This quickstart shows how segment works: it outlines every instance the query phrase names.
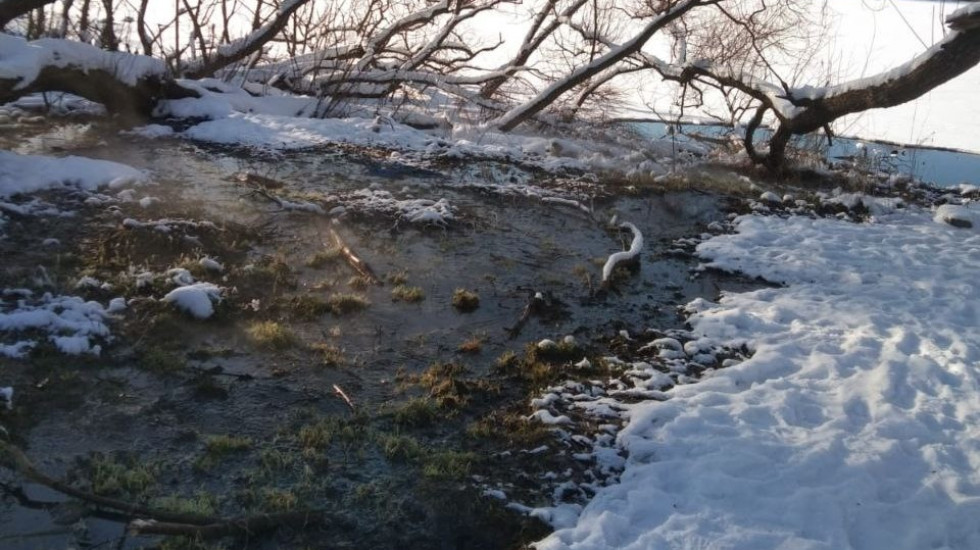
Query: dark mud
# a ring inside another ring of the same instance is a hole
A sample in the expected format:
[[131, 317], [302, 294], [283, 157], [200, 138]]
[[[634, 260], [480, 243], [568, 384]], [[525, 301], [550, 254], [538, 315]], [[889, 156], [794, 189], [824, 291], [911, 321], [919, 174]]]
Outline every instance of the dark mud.
[[[160, 199], [147, 207], [121, 200], [86, 205], [82, 194], [56, 193], [44, 198], [75, 216], [13, 218], [4, 229], [2, 287], [31, 287], [39, 265], [50, 275], [54, 290], [72, 294], [76, 278], [86, 274], [113, 283], [112, 291], [88, 290], [85, 297], [103, 302], [120, 294], [132, 300], [100, 357], [70, 357], [42, 347], [25, 360], [0, 358], [0, 384], [16, 387], [15, 409], [0, 412], [0, 422], [43, 472], [94, 492], [163, 508], [225, 516], [312, 509], [329, 511], [330, 522], [301, 529], [288, 528], [246, 540], [207, 541], [128, 536], [123, 521], [1, 469], [0, 547], [13, 550], [44, 548], [518, 548], [543, 536], [548, 528], [481, 495], [481, 488], [502, 480], [519, 481], [528, 493], [534, 492], [534, 479], [509, 480], [515, 465], [492, 457], [536, 446], [548, 431], [527, 427], [528, 399], [554, 376], [530, 377], [501, 368], [501, 357], [527, 355], [528, 344], [572, 334], [581, 345], [575, 359], [603, 357], [618, 334], [682, 326], [678, 307], [699, 296], [714, 300], [721, 290], [742, 290], [759, 284], [722, 274], [693, 272], [696, 262], [675, 241], [702, 234], [710, 223], [726, 219], [723, 198], [694, 191], [619, 195], [590, 181], [521, 173], [528, 181], [578, 200], [591, 187], [595, 214], [501, 190], [501, 181], [475, 181], [503, 170], [496, 166], [419, 167], [385, 162], [383, 154], [331, 148], [278, 155], [214, 149], [178, 141], [149, 141], [109, 134], [95, 146], [81, 145], [72, 153], [118, 161], [149, 170], [157, 185], [135, 189], [135, 195]], [[349, 210], [339, 218], [285, 209], [235, 178], [246, 169], [284, 184], [266, 194], [331, 207], [330, 196], [366, 188], [390, 191], [395, 198], [447, 199], [455, 209], [454, 219], [442, 225], [414, 225], [389, 212]], [[160, 280], [146, 288], [133, 285], [132, 271], [164, 272], [179, 265], [226, 290], [215, 317], [199, 322], [156, 301], [170, 288]], [[605, 290], [598, 280], [605, 257], [628, 246], [627, 236], [606, 227], [611, 216], [636, 224], [646, 239], [638, 270], [618, 272], [613, 287]], [[383, 284], [366, 283], [336, 253], [329, 235], [332, 229], [373, 269]], [[195, 222], [169, 234], [123, 227], [125, 218], [147, 221], [178, 218]], [[480, 306], [465, 313], [452, 304], [457, 288], [477, 293]], [[206, 255], [223, 263], [223, 273], [208, 273], [195, 263]], [[529, 455], [526, 460], [561, 468], [572, 459]], [[544, 303], [518, 324], [537, 292]], [[54, 252], [37, 246], [48, 236], [61, 240]], [[558, 377], [565, 357], [548, 363]]]

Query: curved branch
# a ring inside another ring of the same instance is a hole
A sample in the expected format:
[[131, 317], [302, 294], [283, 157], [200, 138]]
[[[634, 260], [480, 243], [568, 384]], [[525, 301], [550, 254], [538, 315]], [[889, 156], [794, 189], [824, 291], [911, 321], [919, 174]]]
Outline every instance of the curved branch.
[[185, 69], [184, 74], [190, 78], [202, 78], [213, 75], [216, 71], [242, 60], [259, 50], [283, 29], [292, 15], [310, 0], [286, 0], [279, 8], [272, 21], [266, 24], [244, 37], [230, 43], [219, 46], [216, 53], [211, 57], [190, 65]]

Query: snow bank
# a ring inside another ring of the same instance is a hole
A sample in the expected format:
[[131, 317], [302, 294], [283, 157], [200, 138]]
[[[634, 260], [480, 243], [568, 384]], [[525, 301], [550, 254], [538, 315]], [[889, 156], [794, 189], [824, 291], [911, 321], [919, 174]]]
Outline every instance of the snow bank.
[[[109, 339], [110, 331], [106, 324], [107, 312], [101, 304], [93, 301], [86, 301], [76, 296], [54, 296], [47, 293], [36, 300], [26, 296], [12, 301], [6, 298], [0, 301], [0, 333], [21, 333], [31, 331], [40, 331], [47, 334], [49, 341], [64, 353], [74, 355], [85, 353], [97, 355], [101, 354], [101, 345], [94, 342]], [[37, 340], [30, 337], [13, 344], [0, 344], [0, 355], [17, 358], [26, 356], [27, 352], [38, 344]]]
[[116, 188], [126, 185], [145, 183], [148, 179], [146, 174], [134, 168], [114, 162], [71, 156], [59, 158], [33, 155], [23, 155], [0, 150], [0, 199], [21, 193], [29, 193], [57, 187], [70, 187], [90, 191], [105, 186]]
[[720, 342], [746, 338], [755, 355], [698, 383], [674, 388], [667, 402], [645, 402], [631, 407], [629, 423], [618, 439], [630, 454], [619, 484], [600, 490], [572, 527], [560, 530], [536, 545], [540, 549], [578, 548], [859, 549], [980, 548], [980, 395], [980, 321], [976, 299], [980, 291], [980, 233], [935, 222], [929, 211], [911, 210], [886, 215], [867, 225], [822, 219], [745, 216], [736, 221], [737, 234], [714, 237], [697, 247], [710, 266], [786, 283], [788, 287], [725, 295], [718, 304], [699, 300], [690, 304], [692, 331]]

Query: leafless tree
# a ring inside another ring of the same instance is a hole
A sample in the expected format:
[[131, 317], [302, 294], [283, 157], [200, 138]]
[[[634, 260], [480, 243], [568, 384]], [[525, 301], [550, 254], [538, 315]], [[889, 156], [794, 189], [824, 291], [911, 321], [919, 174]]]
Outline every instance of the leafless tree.
[[[708, 94], [719, 96], [728, 112], [721, 115], [733, 123], [748, 118], [743, 142], [751, 160], [775, 170], [782, 168], [791, 136], [823, 129], [830, 135], [830, 123], [846, 114], [907, 102], [980, 63], [980, 9], [957, 11], [943, 40], [911, 62], [881, 76], [832, 86], [806, 72], [816, 47], [803, 0], [530, 0], [527, 29], [510, 59], [489, 69], [480, 60], [504, 41], [470, 35], [466, 28], [485, 14], [521, 2], [513, 0], [174, 0], [171, 20], [152, 28], [146, 19], [151, 0], [61, 0], [0, 0], [0, 24], [32, 37], [55, 36], [98, 45], [89, 68], [61, 62], [42, 67], [32, 81], [0, 77], [0, 102], [37, 91], [66, 90], [105, 103], [110, 109], [146, 115], [161, 98], [195, 95], [174, 80], [181, 76], [250, 79], [322, 98], [324, 106], [359, 98], [373, 98], [375, 105], [396, 104], [438, 94], [467, 107], [504, 132], [533, 120], [572, 120], [587, 111], [600, 112], [619, 97], [617, 84], [624, 75], [653, 75], [680, 88], [679, 109], [705, 108]], [[117, 69], [135, 59], [134, 49], [164, 65], [137, 78], [124, 78]], [[766, 149], [754, 143], [760, 126], [769, 119], [775, 126]], [[651, 43], [656, 36], [671, 46], [669, 56], [657, 57]], [[47, 39], [41, 46], [56, 51], [61, 43]]]

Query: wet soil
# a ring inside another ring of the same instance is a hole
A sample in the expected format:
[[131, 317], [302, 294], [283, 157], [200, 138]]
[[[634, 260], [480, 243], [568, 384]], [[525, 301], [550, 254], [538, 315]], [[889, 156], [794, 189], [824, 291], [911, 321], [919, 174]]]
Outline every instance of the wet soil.
[[[40, 345], [26, 360], [0, 358], [0, 384], [16, 387], [15, 409], [0, 412], [0, 423], [43, 472], [93, 492], [159, 507], [230, 517], [256, 513], [313, 509], [329, 511], [331, 521], [301, 529], [283, 529], [246, 541], [250, 548], [517, 548], [542, 537], [548, 528], [482, 495], [482, 488], [502, 480], [519, 481], [530, 495], [536, 488], [534, 479], [509, 480], [516, 466], [493, 458], [535, 446], [548, 436], [547, 430], [529, 430], [513, 420], [529, 413], [528, 398], [552, 379], [521, 376], [502, 370], [500, 357], [526, 355], [534, 342], [574, 335], [581, 348], [575, 359], [605, 356], [615, 335], [683, 326], [679, 305], [760, 284], [723, 274], [696, 271], [689, 240], [727, 216], [724, 197], [694, 191], [618, 193], [586, 178], [520, 173], [525, 180], [580, 201], [591, 188], [594, 214], [502, 190], [494, 175], [511, 169], [491, 165], [412, 166], [386, 161], [384, 153], [330, 147], [277, 156], [168, 140], [148, 141], [107, 132], [91, 143], [75, 139], [57, 151], [123, 162], [149, 171], [156, 185], [136, 188], [133, 196], [50, 193], [41, 198], [72, 217], [41, 215], [10, 219], [4, 229], [0, 286], [81, 294], [102, 303], [122, 294], [131, 306], [112, 322], [113, 335], [100, 356], [66, 356]], [[245, 540], [208, 541], [127, 535], [122, 521], [0, 468], [0, 547], [15, 550], [42, 548], [240, 548]], [[454, 219], [441, 225], [412, 225], [391, 212], [349, 210], [339, 217], [284, 209], [266, 194], [331, 206], [329, 197], [360, 189], [389, 190], [395, 198], [447, 199], [455, 209]], [[157, 300], [171, 288], [162, 276], [143, 288], [134, 283], [136, 272], [162, 273], [179, 266], [225, 289], [216, 316], [200, 322]], [[636, 270], [617, 272], [612, 288], [600, 288], [601, 266], [610, 253], [629, 248], [628, 237], [605, 224], [613, 215], [640, 228], [646, 241]], [[374, 270], [381, 284], [365, 281], [336, 253], [332, 230]], [[246, 170], [284, 184], [259, 194], [235, 177]], [[124, 226], [124, 220], [187, 220], [169, 232]], [[529, 455], [537, 470], [573, 467], [573, 458]], [[478, 294], [479, 306], [464, 313], [452, 303], [457, 288]], [[112, 284], [112, 290], [74, 290], [74, 283], [84, 274]], [[207, 272], [196, 261], [208, 256], [224, 264], [223, 272]], [[51, 139], [24, 147], [51, 155]], [[539, 292], [544, 304], [518, 323]], [[41, 265], [51, 285], [36, 281]], [[57, 247], [40, 246], [47, 238], [58, 238]]]

